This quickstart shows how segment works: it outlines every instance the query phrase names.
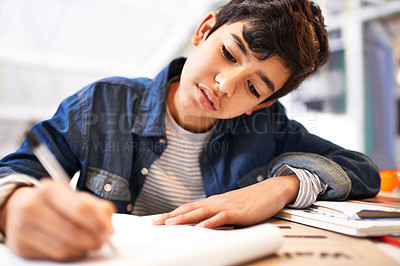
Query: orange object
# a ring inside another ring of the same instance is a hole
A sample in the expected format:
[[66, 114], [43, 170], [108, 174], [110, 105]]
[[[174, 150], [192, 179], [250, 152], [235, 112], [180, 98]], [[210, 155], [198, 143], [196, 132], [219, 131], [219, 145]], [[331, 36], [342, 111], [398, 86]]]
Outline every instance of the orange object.
[[390, 169], [386, 170], [380, 171], [381, 183], [381, 191], [393, 192], [396, 188], [398, 184], [398, 178], [397, 171], [392, 169]]
[[397, 239], [397, 238], [390, 236], [384, 235], [386, 236], [383, 236], [377, 237], [377, 239], [389, 244], [399, 247], [400, 247], [400, 240]]
[[396, 173], [397, 175], [397, 188], [400, 189], [400, 165], [397, 169]]
[[396, 173], [397, 175], [397, 185], [395, 191], [394, 189], [394, 194], [398, 196], [396, 197], [400, 197], [400, 165], [397, 169]]

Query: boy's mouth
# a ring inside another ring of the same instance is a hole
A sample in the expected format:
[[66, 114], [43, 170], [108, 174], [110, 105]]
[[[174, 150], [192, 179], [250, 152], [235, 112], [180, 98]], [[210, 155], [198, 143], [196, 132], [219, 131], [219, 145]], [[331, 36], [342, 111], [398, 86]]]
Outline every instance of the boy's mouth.
[[197, 99], [202, 107], [209, 110], [217, 110], [218, 108], [218, 100], [210, 90], [204, 87], [198, 85], [197, 88]]
[[204, 91], [203, 89], [202, 91], [204, 95], [205, 95], [207, 99], [214, 108], [215, 109], [213, 102], [209, 99], [207, 95]]

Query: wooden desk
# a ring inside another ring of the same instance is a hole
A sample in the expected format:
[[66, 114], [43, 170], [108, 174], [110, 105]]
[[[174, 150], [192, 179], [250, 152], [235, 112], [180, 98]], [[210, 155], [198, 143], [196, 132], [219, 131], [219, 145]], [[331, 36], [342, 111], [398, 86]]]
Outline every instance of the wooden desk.
[[394, 258], [381, 250], [371, 239], [365, 238], [358, 238], [332, 232], [307, 226], [292, 222], [274, 218], [272, 218], [267, 221], [278, 226], [279, 226], [284, 237], [283, 244], [276, 254], [276, 255], [248, 264], [253, 266], [270, 265], [325, 265], [350, 265], [348, 266], [360, 265], [383, 266], [400, 265], [400, 248], [394, 246], [390, 246], [391, 252], [397, 253], [397, 258]]

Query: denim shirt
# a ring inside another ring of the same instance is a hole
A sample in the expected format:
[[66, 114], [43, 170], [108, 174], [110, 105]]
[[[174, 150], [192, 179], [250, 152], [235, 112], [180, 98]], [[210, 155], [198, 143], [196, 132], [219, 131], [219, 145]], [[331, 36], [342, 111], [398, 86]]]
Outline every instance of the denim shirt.
[[[119, 212], [130, 213], [144, 182], [150, 166], [163, 152], [168, 144], [166, 137], [165, 126], [167, 87], [168, 80], [175, 76], [180, 75], [185, 59], [179, 58], [172, 62], [153, 79], [143, 78], [132, 79], [116, 77], [101, 80], [87, 86], [62, 102], [54, 116], [50, 119], [36, 124], [32, 129], [37, 135], [50, 149], [71, 177], [80, 170], [77, 188], [114, 202]], [[372, 197], [379, 191], [380, 183], [379, 172], [371, 160], [363, 154], [345, 149], [309, 133], [301, 124], [287, 118], [284, 107], [277, 102], [271, 106], [254, 112], [250, 115], [242, 115], [233, 119], [218, 120], [212, 137], [199, 158], [204, 188], [206, 196], [217, 194], [254, 184], [272, 176], [277, 169], [284, 164], [308, 170], [318, 175], [328, 186], [327, 192], [319, 196], [320, 200], [342, 200], [349, 198]], [[7, 156], [0, 161], [0, 176], [12, 173], [21, 173], [39, 179], [48, 175], [24, 141], [16, 152]]]

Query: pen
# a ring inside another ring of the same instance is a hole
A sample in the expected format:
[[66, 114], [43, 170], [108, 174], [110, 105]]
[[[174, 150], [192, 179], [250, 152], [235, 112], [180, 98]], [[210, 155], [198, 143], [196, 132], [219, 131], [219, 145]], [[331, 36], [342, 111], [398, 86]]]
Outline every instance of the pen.
[[[57, 182], [63, 184], [72, 190], [69, 184], [69, 179], [70, 179], [68, 175], [60, 164], [55, 157], [44, 143], [39, 141], [36, 135], [32, 131], [27, 134], [27, 141], [29, 146], [31, 146], [33, 152], [43, 166], [49, 174], [51, 178], [52, 178]], [[113, 253], [118, 254], [115, 247], [110, 240], [107, 244]]]

